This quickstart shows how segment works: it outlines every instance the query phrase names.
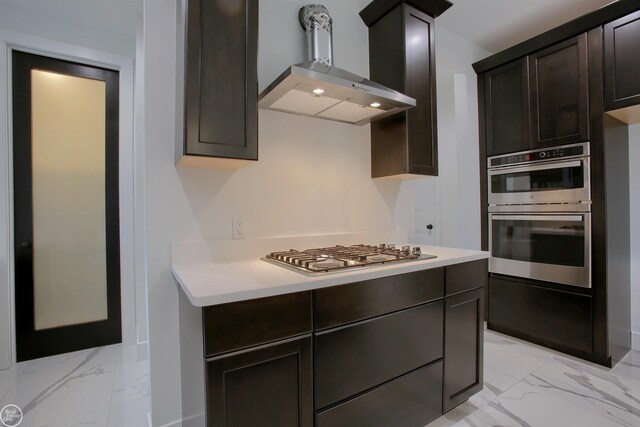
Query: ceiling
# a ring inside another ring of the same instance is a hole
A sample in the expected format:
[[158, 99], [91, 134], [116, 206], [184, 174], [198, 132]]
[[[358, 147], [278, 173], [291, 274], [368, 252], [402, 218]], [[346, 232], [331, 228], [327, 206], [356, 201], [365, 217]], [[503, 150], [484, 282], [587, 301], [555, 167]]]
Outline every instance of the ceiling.
[[437, 19], [438, 24], [459, 35], [492, 53], [496, 53], [560, 25], [612, 2], [612, 0], [449, 0], [454, 4], [450, 9]]

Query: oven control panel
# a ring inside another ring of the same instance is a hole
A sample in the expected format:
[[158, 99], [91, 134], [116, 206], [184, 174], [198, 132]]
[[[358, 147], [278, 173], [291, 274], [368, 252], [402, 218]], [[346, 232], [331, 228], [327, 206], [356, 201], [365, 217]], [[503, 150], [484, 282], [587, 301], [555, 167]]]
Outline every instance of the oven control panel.
[[496, 167], [526, 163], [571, 157], [579, 157], [587, 155], [588, 144], [578, 144], [569, 146], [557, 147], [545, 150], [539, 150], [516, 153], [489, 158], [489, 167]]

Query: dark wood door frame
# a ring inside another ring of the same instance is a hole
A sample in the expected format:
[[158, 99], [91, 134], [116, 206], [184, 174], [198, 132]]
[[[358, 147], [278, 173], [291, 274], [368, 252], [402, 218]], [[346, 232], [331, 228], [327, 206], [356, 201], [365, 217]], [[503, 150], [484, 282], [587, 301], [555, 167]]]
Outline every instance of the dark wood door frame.
[[[122, 342], [121, 324], [119, 206], [119, 73], [115, 71], [13, 50], [12, 58], [13, 114], [13, 138], [14, 218], [22, 221], [14, 221], [16, 348], [18, 362], [41, 357]], [[105, 81], [106, 85], [105, 193], [106, 223], [107, 310], [108, 316], [107, 320], [38, 331], [34, 328], [33, 255], [33, 228], [31, 145], [31, 69], [37, 69]]]

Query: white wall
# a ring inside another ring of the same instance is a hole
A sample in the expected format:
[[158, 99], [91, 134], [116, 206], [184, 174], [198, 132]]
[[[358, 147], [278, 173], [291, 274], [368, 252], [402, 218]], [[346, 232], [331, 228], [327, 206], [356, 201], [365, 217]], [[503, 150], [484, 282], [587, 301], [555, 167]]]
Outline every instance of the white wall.
[[[175, 109], [176, 91], [176, 7], [172, 0], [145, 2], [144, 59], [146, 189], [150, 350], [153, 424], [159, 426], [178, 422], [180, 415], [180, 396], [177, 287], [171, 275], [169, 244], [173, 241], [227, 239], [231, 238], [231, 220], [234, 215], [243, 217], [248, 237], [382, 230], [397, 226], [410, 231], [414, 226], [414, 209], [422, 187], [419, 182], [393, 182], [370, 179], [369, 126], [359, 127], [267, 111], [260, 111], [260, 161], [236, 172], [174, 168], [174, 137], [180, 112]], [[303, 33], [297, 21], [297, 10], [308, 2], [304, 0], [261, 0], [260, 20], [259, 87], [264, 88], [289, 65], [305, 60]], [[335, 61], [338, 66], [368, 77], [367, 29], [357, 14], [370, 0], [326, 0], [326, 4], [334, 19]], [[470, 75], [469, 64], [482, 53], [450, 34], [438, 40], [446, 73], [460, 72], [467, 75], [466, 96], [473, 99], [468, 111], [472, 119], [467, 135], [455, 131], [456, 119], [442, 120], [443, 146], [453, 145], [455, 153], [478, 140], [475, 123], [475, 76]], [[477, 160], [447, 155], [445, 150], [440, 166], [443, 172], [451, 171], [459, 181], [467, 175], [461, 168], [477, 170]], [[477, 187], [461, 183], [452, 186], [443, 197], [461, 198], [464, 193], [477, 193]], [[452, 82], [439, 93], [439, 100], [455, 105], [453, 77], [443, 78]], [[470, 237], [455, 237], [467, 246], [480, 246], [478, 226]], [[464, 213], [463, 218], [480, 216], [472, 212]], [[465, 235], [464, 230], [456, 230], [457, 236]]]
[[635, 350], [640, 350], [640, 224], [637, 222], [640, 217], [640, 124], [629, 126], [630, 146], [630, 153], [629, 157], [630, 165], [630, 202], [631, 234], [631, 300], [632, 322], [632, 345]]
[[24, 33], [116, 54], [133, 57], [135, 50], [134, 42], [137, 20], [135, 11], [138, 0], [57, 0], [53, 1], [33, 0], [0, 0], [0, 28]]

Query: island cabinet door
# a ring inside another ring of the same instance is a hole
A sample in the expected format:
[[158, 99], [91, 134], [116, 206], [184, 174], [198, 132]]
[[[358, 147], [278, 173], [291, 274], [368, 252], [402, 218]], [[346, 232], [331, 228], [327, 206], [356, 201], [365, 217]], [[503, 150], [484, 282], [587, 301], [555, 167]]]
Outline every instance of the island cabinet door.
[[313, 427], [312, 349], [312, 337], [286, 341], [207, 360], [206, 364], [207, 388], [207, 398], [206, 407], [207, 427], [246, 427], [250, 426], [271, 427]]
[[483, 357], [483, 288], [465, 292], [446, 298], [445, 305], [445, 324], [443, 406], [444, 413], [449, 411], [482, 389], [483, 377], [482, 371]]

